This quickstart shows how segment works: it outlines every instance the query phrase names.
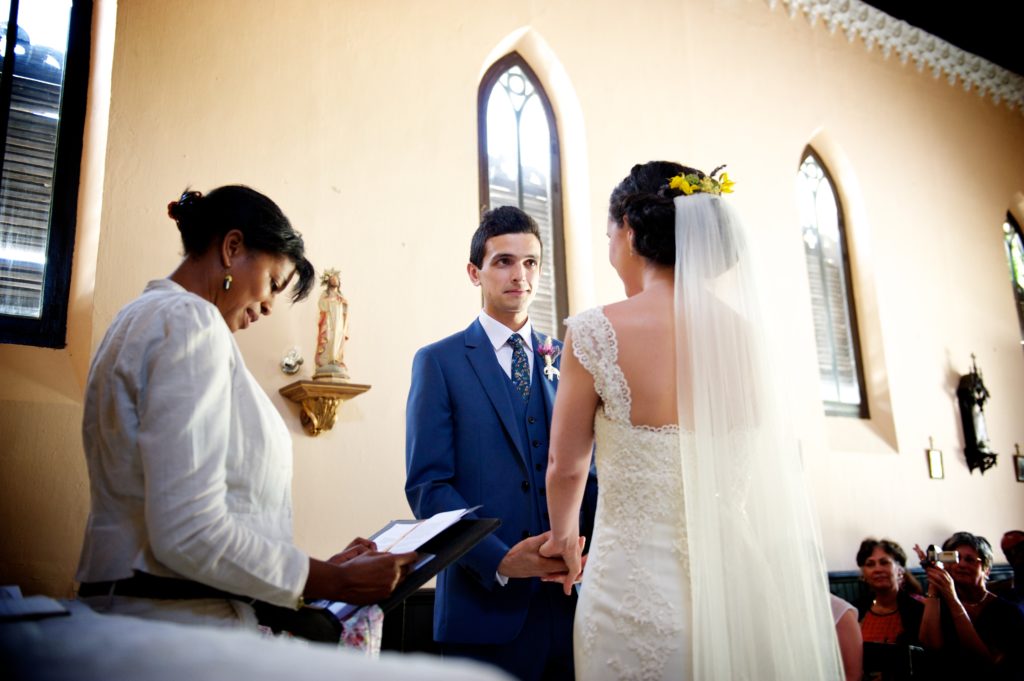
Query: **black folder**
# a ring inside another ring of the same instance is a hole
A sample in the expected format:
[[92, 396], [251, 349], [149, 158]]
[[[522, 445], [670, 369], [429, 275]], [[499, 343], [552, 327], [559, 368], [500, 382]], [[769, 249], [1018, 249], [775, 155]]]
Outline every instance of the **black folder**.
[[[442, 570], [452, 564], [499, 527], [502, 522], [496, 518], [462, 518], [420, 546], [416, 551], [422, 556], [429, 555], [434, 556], [425, 562], [421, 562], [395, 589], [389, 597], [377, 603], [385, 614], [396, 607]], [[358, 607], [338, 602], [318, 601], [311, 606], [325, 608], [341, 620], [347, 619]], [[406, 521], [393, 521], [370, 537], [374, 539], [392, 527], [403, 524], [413, 525], [420, 521], [410, 520]]]
[[441, 571], [456, 561], [500, 526], [501, 522], [498, 518], [484, 518], [480, 519], [462, 518], [422, 545], [416, 552], [422, 554], [433, 554], [433, 558], [410, 573], [396, 588], [392, 595], [378, 604], [384, 613], [396, 607], [404, 600]]

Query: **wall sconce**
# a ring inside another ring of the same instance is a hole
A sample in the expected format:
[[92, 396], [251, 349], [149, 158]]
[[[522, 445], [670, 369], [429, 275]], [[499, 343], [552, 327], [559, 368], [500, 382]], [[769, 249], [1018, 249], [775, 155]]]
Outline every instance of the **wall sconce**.
[[300, 421], [310, 435], [315, 436], [332, 428], [335, 424], [338, 406], [344, 401], [368, 391], [372, 386], [365, 384], [356, 384], [341, 380], [319, 379], [296, 381], [280, 389], [279, 393], [301, 406]]
[[942, 452], [941, 450], [934, 449], [932, 437], [929, 437], [929, 446], [926, 451], [928, 463], [929, 475], [931, 479], [944, 479], [944, 470]]
[[988, 438], [983, 409], [984, 403], [989, 399], [990, 395], [982, 380], [981, 374], [977, 367], [974, 354], [972, 354], [972, 367], [969, 373], [961, 376], [956, 392], [960, 409], [965, 445], [965, 456], [969, 469], [972, 473], [977, 468], [983, 473], [996, 464], [997, 454], [992, 451]]

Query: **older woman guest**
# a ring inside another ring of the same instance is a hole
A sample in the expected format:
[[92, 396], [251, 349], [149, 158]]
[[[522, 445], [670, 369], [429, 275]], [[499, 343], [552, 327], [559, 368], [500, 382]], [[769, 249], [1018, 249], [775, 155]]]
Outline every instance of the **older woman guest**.
[[256, 626], [257, 613], [294, 612], [305, 599], [324, 598], [358, 603], [374, 602], [391, 593], [414, 554], [378, 554], [368, 540], [358, 540], [326, 562], [310, 558], [292, 543], [290, 486], [292, 467], [290, 434], [274, 406], [248, 370], [232, 335], [271, 313], [275, 299], [294, 279], [293, 302], [306, 297], [314, 276], [300, 236], [273, 200], [245, 186], [224, 186], [208, 193], [187, 192], [167, 207], [181, 235], [185, 256], [170, 277], [149, 282], [141, 296], [123, 308], [111, 324], [92, 362], [85, 399], [83, 438], [91, 485], [91, 508], [78, 571], [79, 595], [92, 606], [110, 612], [183, 622]]
[[1024, 641], [1024, 613], [1014, 604], [989, 592], [985, 584], [993, 562], [992, 546], [984, 537], [965, 532], [956, 532], [942, 544], [943, 551], [957, 551], [959, 559], [954, 563], [929, 563], [919, 546], [914, 546], [925, 567], [928, 583], [928, 591], [920, 633], [922, 645], [939, 653], [940, 668], [952, 677], [957, 676], [992, 679], [1019, 679], [1024, 677], [1023, 660], [1020, 649]]
[[921, 592], [920, 584], [906, 569], [906, 553], [899, 544], [888, 539], [866, 538], [861, 544], [855, 560], [872, 595], [871, 603], [862, 605], [861, 629], [864, 642], [877, 643], [899, 643], [916, 644], [924, 607], [918, 596]]

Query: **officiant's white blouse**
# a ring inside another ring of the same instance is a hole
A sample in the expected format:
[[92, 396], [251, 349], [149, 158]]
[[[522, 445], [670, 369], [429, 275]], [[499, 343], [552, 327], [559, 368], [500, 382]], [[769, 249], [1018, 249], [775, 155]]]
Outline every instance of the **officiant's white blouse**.
[[129, 578], [135, 569], [160, 576], [190, 579], [230, 592], [294, 608], [308, 575], [308, 557], [293, 545], [291, 499], [292, 455], [290, 434], [275, 407], [247, 369], [233, 337], [216, 307], [167, 279], [150, 282], [142, 295], [118, 313], [92, 361], [85, 399], [83, 438], [91, 485], [91, 511], [76, 579], [85, 583]]

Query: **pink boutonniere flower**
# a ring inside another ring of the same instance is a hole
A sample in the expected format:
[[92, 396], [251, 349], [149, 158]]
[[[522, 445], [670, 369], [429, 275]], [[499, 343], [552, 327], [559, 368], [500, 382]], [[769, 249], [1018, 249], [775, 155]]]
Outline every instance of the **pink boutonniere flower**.
[[543, 337], [539, 346], [537, 352], [544, 360], [545, 365], [543, 371], [544, 375], [549, 381], [553, 381], [559, 377], [560, 373], [558, 368], [554, 366], [554, 362], [561, 353], [561, 349], [554, 346], [550, 337]]

